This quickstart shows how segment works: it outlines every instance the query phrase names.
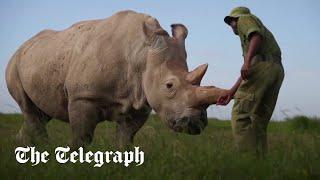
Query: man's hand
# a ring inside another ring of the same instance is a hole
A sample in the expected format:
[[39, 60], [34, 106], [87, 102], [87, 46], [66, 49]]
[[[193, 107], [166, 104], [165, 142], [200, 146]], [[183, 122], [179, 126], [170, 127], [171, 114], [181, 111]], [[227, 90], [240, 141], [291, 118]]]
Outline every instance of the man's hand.
[[245, 61], [241, 69], [241, 76], [243, 80], [248, 80], [249, 76], [250, 68], [250, 62], [247, 61], [249, 60], [245, 60]]
[[217, 101], [216, 105], [221, 105], [225, 106], [226, 105], [230, 102], [234, 95], [236, 91], [231, 89], [232, 90], [228, 90], [228, 92], [224, 95], [220, 96]]

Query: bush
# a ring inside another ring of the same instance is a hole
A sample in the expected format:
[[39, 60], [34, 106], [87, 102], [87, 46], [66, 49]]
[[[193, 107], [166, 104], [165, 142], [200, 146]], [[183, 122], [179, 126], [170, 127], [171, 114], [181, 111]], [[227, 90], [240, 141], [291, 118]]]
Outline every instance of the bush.
[[297, 116], [289, 119], [288, 120], [291, 130], [298, 131], [315, 131], [320, 132], [320, 120], [316, 118], [310, 118], [306, 116]]

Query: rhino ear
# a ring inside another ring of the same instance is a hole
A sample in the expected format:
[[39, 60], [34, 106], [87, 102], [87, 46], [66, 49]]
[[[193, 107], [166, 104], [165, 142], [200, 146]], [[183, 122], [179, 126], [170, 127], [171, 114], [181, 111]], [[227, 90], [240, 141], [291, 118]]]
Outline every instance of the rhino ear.
[[171, 25], [172, 31], [172, 36], [175, 38], [184, 45], [184, 42], [188, 34], [188, 31], [186, 27], [182, 24], [173, 24]]
[[159, 23], [155, 18], [149, 17], [143, 24], [143, 31], [147, 39], [147, 44], [152, 45], [156, 40], [158, 36], [169, 36], [167, 32], [163, 29], [161, 27]]

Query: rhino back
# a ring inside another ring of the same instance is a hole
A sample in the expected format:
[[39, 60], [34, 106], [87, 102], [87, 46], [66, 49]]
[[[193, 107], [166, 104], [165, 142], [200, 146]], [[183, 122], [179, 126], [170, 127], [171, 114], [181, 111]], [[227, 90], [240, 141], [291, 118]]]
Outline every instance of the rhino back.
[[144, 105], [145, 101], [145, 97], [142, 88], [142, 73], [145, 67], [147, 47], [143, 30], [143, 24], [149, 16], [144, 14], [136, 13], [132, 11], [121, 11], [100, 24], [97, 28], [96, 40], [88, 46], [85, 52], [77, 62], [72, 62], [69, 72], [67, 76], [66, 85], [68, 92], [69, 100], [85, 99], [89, 99], [105, 105], [111, 111], [119, 111], [123, 113], [129, 112], [131, 108], [138, 109]]
[[141, 99], [142, 92], [135, 92], [131, 89], [143, 90], [139, 86], [128, 83], [132, 77], [131, 72], [140, 72], [134, 69], [143, 68], [141, 64], [136, 62], [130, 64], [130, 61], [140, 61], [144, 57], [136, 58], [132, 57], [133, 53], [135, 57], [144, 55], [139, 53], [144, 47], [141, 29], [142, 22], [149, 16], [129, 11], [125, 11], [116, 14], [106, 19], [99, 20], [83, 21], [75, 24], [66, 30], [60, 31], [46, 30], [41, 32], [22, 45], [14, 59], [22, 85], [25, 91], [32, 101], [42, 110], [52, 117], [63, 119], [68, 119], [67, 105], [70, 97], [95, 98], [102, 99], [107, 103], [113, 104], [115, 102], [126, 106], [124, 109], [128, 108], [134, 100]]

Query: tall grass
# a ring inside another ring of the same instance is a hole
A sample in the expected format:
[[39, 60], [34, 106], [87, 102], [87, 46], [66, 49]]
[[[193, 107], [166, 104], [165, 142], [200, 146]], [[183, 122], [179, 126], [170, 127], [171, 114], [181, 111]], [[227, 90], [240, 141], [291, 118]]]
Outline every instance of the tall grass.
[[[231, 130], [229, 121], [210, 120], [205, 132], [200, 135], [194, 136], [174, 133], [165, 126], [157, 116], [151, 116], [149, 120], [137, 134], [135, 140], [135, 146], [139, 146], [145, 153], [145, 163], [138, 167], [131, 165], [127, 168], [118, 164], [107, 164], [99, 168], [94, 168], [92, 164], [58, 164], [54, 159], [54, 150], [56, 146], [67, 146], [70, 138], [69, 124], [54, 120], [48, 123], [48, 131], [50, 138], [50, 144], [36, 147], [41, 150], [48, 150], [51, 155], [51, 159], [48, 163], [35, 166], [28, 164], [20, 164], [16, 162], [14, 151], [16, 145], [12, 138], [18, 131], [23, 121], [20, 114], [8, 115], [2, 114], [0, 118], [0, 179], [119, 179], [320, 179], [320, 125], [319, 119], [300, 116], [289, 119], [283, 122], [271, 122], [268, 130], [269, 152], [266, 159], [257, 159], [249, 154], [240, 154], [234, 150]], [[116, 150], [115, 143], [115, 123], [103, 122], [96, 128], [94, 142], [87, 150], [98, 151]]]

